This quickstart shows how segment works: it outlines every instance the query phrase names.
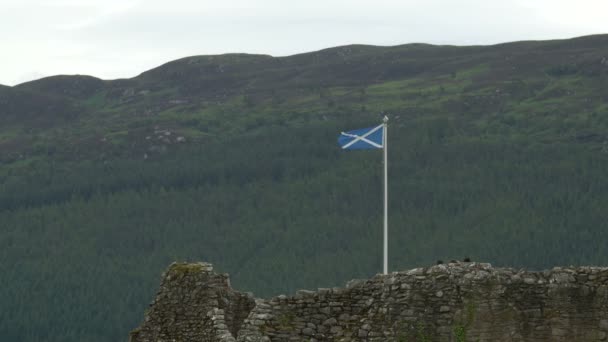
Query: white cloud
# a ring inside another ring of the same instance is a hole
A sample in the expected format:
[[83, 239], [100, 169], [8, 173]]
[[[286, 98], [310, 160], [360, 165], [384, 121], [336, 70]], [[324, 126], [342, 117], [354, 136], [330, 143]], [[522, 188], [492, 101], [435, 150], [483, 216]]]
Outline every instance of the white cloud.
[[34, 72], [29, 72], [21, 75], [17, 78], [12, 81], [13, 84], [18, 84], [30, 81], [39, 79], [45, 77], [46, 75], [36, 71], [32, 71]]
[[606, 16], [608, 12], [608, 2], [601, 0], [576, 0], [578, 1], [566, 0], [539, 1], [537, 2], [520, 0], [521, 6], [527, 9], [534, 11], [542, 21], [552, 25], [579, 32], [595, 33], [608, 32], [608, 26], [606, 20]]
[[58, 24], [57, 28], [61, 30], [75, 30], [97, 25], [109, 20], [114, 17], [127, 14], [131, 10], [141, 3], [141, 1], [104, 1], [88, 7], [80, 6], [76, 4], [72, 5], [55, 5], [62, 8], [68, 7], [81, 9], [87, 9], [90, 13], [86, 14], [81, 17], [74, 19], [70, 22]]

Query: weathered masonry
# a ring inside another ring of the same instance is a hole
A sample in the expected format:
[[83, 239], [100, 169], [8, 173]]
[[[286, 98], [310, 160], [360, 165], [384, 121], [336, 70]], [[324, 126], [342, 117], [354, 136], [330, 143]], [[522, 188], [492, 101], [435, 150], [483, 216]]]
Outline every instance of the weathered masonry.
[[130, 342], [157, 341], [240, 341], [456, 341], [608, 341], [608, 268], [588, 267], [556, 267], [549, 271], [535, 272], [505, 268], [494, 268], [484, 263], [453, 263], [376, 276], [368, 280], [350, 281], [345, 288], [319, 289], [315, 291], [299, 291], [294, 297], [280, 296], [269, 299], [254, 299], [251, 295], [237, 292], [230, 287], [228, 276], [215, 274], [210, 263], [185, 264], [173, 263], [163, 276], [161, 287], [141, 326], [130, 334]]

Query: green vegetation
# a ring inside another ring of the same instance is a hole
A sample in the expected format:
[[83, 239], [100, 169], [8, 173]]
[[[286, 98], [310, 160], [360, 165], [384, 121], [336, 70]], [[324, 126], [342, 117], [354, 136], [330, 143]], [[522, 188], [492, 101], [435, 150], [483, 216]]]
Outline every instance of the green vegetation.
[[431, 342], [431, 338], [428, 335], [426, 327], [420, 323], [416, 326], [416, 341], [419, 342]]
[[179, 274], [183, 274], [198, 273], [203, 271], [203, 267], [201, 265], [193, 263], [180, 263], [176, 264], [171, 267], [171, 271], [176, 273]]
[[461, 325], [458, 325], [454, 327], [455, 342], [466, 342], [466, 329], [465, 327]]
[[335, 143], [339, 131], [376, 125], [384, 112], [390, 114], [390, 268], [403, 269], [466, 256], [500, 265], [542, 268], [560, 264], [607, 264], [606, 244], [608, 234], [605, 205], [608, 201], [608, 76], [606, 35], [565, 41], [527, 42], [487, 47], [442, 47], [416, 44], [389, 48], [352, 46], [283, 58], [242, 55], [194, 57], [175, 61], [128, 80], [104, 81], [86, 77], [56, 77], [12, 87], [0, 87], [0, 316], [0, 336], [6, 341], [121, 341], [141, 322], [146, 306], [153, 297], [162, 271], [173, 261], [209, 261], [220, 271], [230, 273], [233, 287], [262, 296], [291, 293], [297, 289], [338, 286], [350, 279], [369, 277], [381, 270], [381, 152], [377, 151], [342, 152]]
[[475, 305], [473, 301], [469, 299], [465, 306], [466, 310], [466, 315], [464, 323], [460, 324], [455, 324], [453, 328], [454, 335], [456, 342], [466, 342], [466, 336], [467, 330], [472, 324], [474, 320], [475, 316]]

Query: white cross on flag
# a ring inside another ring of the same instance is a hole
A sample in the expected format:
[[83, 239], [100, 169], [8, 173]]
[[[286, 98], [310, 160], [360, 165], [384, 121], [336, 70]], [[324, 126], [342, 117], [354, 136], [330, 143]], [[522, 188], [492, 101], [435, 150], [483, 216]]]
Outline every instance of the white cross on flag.
[[374, 127], [359, 129], [341, 133], [338, 139], [338, 142], [342, 149], [383, 149], [383, 144], [384, 126], [382, 123], [381, 125]]

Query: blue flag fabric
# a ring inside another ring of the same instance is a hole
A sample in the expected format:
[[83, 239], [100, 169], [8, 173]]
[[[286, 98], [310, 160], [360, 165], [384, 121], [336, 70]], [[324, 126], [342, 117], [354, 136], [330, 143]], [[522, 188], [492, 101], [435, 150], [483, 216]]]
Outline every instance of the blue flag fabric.
[[338, 138], [338, 144], [344, 149], [379, 149], [383, 148], [384, 125], [382, 124], [378, 126], [354, 130], [346, 132], [342, 132]]

